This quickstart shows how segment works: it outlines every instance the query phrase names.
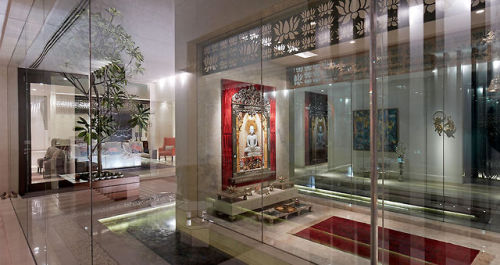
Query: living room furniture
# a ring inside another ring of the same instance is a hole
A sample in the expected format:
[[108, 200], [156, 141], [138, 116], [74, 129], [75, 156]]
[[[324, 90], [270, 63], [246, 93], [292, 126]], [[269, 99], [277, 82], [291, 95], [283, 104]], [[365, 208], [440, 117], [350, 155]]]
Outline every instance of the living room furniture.
[[53, 147], [49, 147], [47, 153], [49, 156], [44, 157], [43, 164], [43, 178], [51, 178], [52, 176], [56, 176], [60, 174], [68, 172], [69, 162], [68, 164], [66, 151], [58, 148]]
[[70, 139], [65, 139], [53, 138], [51, 141], [51, 146], [47, 150], [43, 158], [37, 159], [37, 173], [43, 173], [43, 178], [47, 178], [68, 172], [69, 168], [68, 159], [68, 152], [70, 144]]
[[175, 154], [175, 138], [165, 137], [164, 140], [163, 146], [158, 149], [158, 160], [160, 160], [162, 156], [165, 157], [165, 162], [167, 156], [171, 156], [173, 161]]

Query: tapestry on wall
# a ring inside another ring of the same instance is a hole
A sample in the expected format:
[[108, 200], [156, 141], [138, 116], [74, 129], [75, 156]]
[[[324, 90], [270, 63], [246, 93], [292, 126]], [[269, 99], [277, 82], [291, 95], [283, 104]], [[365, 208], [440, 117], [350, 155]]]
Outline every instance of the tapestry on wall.
[[222, 79], [222, 186], [225, 188], [231, 185], [239, 186], [251, 183], [256, 183], [271, 179], [275, 177], [276, 164], [276, 131], [275, 126], [276, 102], [274, 94], [275, 88], [261, 85]]
[[[385, 109], [378, 111], [378, 139], [377, 148], [380, 152], [382, 145], [385, 152], [395, 152], [398, 144], [398, 109]], [[357, 110], [353, 112], [353, 149], [360, 151], [370, 151], [370, 110]]]
[[306, 165], [312, 165], [328, 162], [328, 154], [327, 150], [328, 140], [328, 95], [309, 92], [305, 92], [305, 97], [305, 161]]

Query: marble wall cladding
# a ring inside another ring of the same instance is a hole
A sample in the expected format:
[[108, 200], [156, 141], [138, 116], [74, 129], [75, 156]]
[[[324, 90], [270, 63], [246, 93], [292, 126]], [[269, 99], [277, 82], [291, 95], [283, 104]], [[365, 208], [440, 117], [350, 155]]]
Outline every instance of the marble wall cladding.
[[207, 197], [212, 197], [221, 187], [222, 182], [221, 177], [222, 175], [221, 166], [222, 161], [221, 146], [221, 79], [228, 79], [243, 82], [262, 84], [269, 86], [276, 87], [277, 113], [276, 129], [277, 131], [277, 174], [280, 175], [288, 176], [289, 164], [288, 145], [289, 141], [288, 114], [288, 93], [286, 92], [286, 68], [271, 64], [264, 66], [266, 74], [261, 70], [261, 64], [242, 67], [221, 73], [199, 77], [197, 85], [197, 129], [198, 133], [197, 144], [198, 150], [197, 154], [198, 164], [198, 180], [199, 200], [202, 201]]
[[290, 177], [291, 172], [290, 157], [292, 153], [290, 149], [291, 138], [290, 137], [290, 125], [292, 124], [290, 121], [290, 99], [294, 92], [287, 87], [286, 76], [286, 70], [284, 67], [270, 63], [264, 63], [263, 66], [262, 83], [265, 85], [276, 87], [276, 164], [276, 175], [279, 176]]
[[329, 104], [329, 133], [328, 166], [329, 169], [336, 169], [344, 172], [351, 163], [352, 155], [352, 109], [351, 86], [351, 82], [346, 82], [344, 83], [338, 83], [331, 86], [327, 85], [323, 87], [328, 90]]
[[7, 80], [7, 67], [0, 67], [0, 124], [2, 124], [0, 127], [0, 150], [2, 150], [0, 153], [0, 193], [7, 192], [9, 183], [8, 176], [9, 176], [8, 153], [7, 151], [9, 147], [9, 127], [7, 126], [8, 122], [8, 113]]
[[293, 92], [294, 101], [293, 99], [293, 113], [294, 117], [293, 121], [294, 129], [293, 136], [294, 144], [293, 143], [294, 164], [295, 168], [301, 168], [305, 166], [305, 132], [304, 134], [305, 122], [304, 116], [305, 114], [305, 92], [300, 89], [296, 89]]

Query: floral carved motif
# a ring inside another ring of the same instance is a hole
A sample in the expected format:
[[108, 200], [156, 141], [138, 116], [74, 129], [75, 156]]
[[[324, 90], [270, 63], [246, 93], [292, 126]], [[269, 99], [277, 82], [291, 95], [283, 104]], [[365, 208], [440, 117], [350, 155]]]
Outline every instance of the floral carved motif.
[[369, 6], [367, 0], [347, 0], [343, 1], [339, 1], [336, 7], [340, 16], [338, 21], [343, 23], [341, 24], [345, 24], [350, 21], [358, 18], [363, 18], [367, 17], [368, 10]]
[[[259, 62], [263, 59], [270, 60], [335, 44], [365, 37], [368, 32], [368, 23], [369, 0], [318, 0], [307, 6], [291, 10], [285, 15], [264, 19], [261, 26], [252, 28], [238, 32], [232, 36], [207, 42], [201, 45], [202, 58], [200, 59], [202, 74], [210, 74], [241, 66]], [[406, 8], [417, 5], [423, 5], [424, 22], [436, 20], [436, 0], [377, 0], [377, 9], [379, 13], [377, 27], [378, 32], [395, 30], [402, 26], [408, 26], [408, 16], [399, 18], [397, 14], [405, 14], [400, 9], [403, 2]], [[471, 10], [476, 10], [485, 6], [485, 0], [471, 0]]]
[[277, 22], [279, 23], [274, 26], [274, 31], [276, 35], [275, 41], [279, 43], [281, 43], [285, 40], [289, 39], [293, 40], [298, 33], [299, 19], [296, 17], [292, 17], [288, 20], [282, 21]]

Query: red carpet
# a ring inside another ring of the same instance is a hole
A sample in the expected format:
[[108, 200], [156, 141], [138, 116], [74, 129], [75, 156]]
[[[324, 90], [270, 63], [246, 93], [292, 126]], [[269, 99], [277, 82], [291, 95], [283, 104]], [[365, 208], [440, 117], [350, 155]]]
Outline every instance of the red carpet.
[[[379, 261], [385, 264], [394, 265], [434, 264], [441, 265], [470, 265], [478, 254], [479, 250], [472, 249], [465, 247], [406, 233], [379, 227]], [[317, 224], [307, 228], [295, 234], [297, 236], [325, 245], [339, 249], [362, 257], [369, 258], [370, 254], [369, 243], [370, 245], [370, 225], [368, 224], [342, 218], [338, 217], [332, 217]]]

